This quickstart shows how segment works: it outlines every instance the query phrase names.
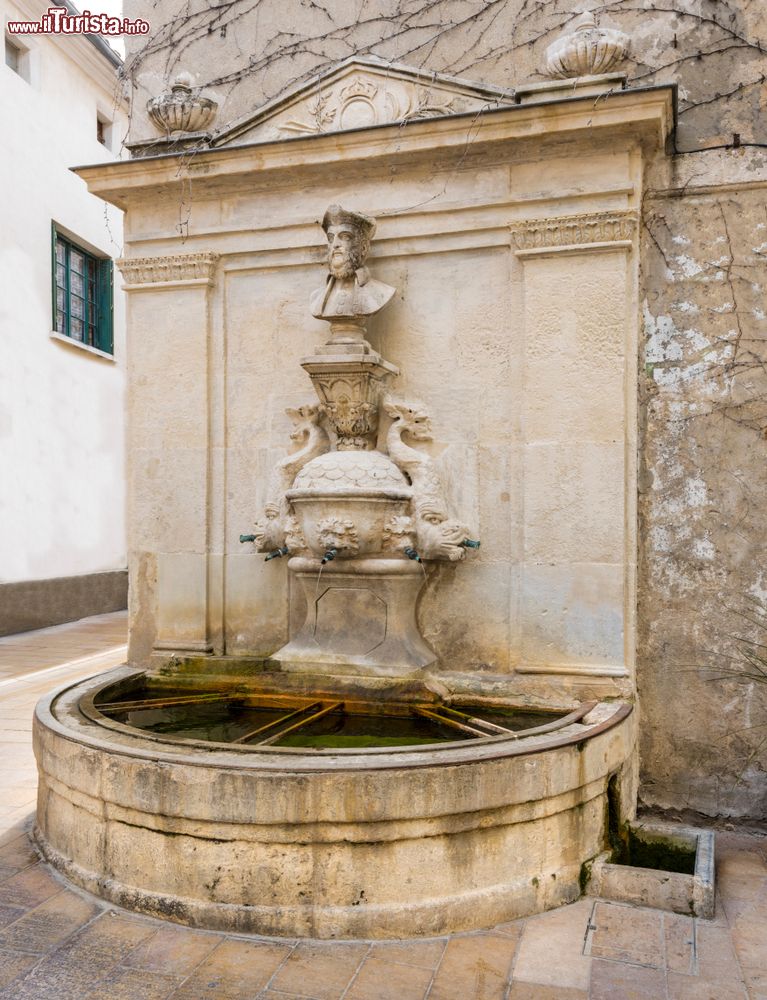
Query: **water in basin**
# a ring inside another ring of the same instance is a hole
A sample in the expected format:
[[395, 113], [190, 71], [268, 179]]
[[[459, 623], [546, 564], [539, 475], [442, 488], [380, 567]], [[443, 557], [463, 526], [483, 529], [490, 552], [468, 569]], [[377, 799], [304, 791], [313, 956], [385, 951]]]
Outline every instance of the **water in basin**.
[[227, 696], [176, 690], [162, 692], [143, 690], [116, 700], [106, 698], [96, 701], [95, 710], [117, 723], [170, 739], [188, 739], [220, 743], [240, 743], [323, 750], [424, 745], [516, 733], [546, 725], [559, 717], [558, 713], [487, 706], [424, 704], [356, 704], [350, 708], [327, 697], [284, 699], [279, 703], [250, 696]]

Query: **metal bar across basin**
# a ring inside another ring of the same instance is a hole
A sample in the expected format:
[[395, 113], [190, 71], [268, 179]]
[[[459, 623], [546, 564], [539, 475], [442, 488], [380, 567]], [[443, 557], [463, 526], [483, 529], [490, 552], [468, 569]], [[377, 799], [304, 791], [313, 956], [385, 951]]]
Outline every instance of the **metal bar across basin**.
[[283, 715], [240, 737], [234, 742], [241, 743], [248, 742], [258, 735], [267, 731], [311, 710], [321, 706], [322, 702], [314, 702]]
[[343, 708], [344, 703], [341, 701], [332, 703], [328, 705], [304, 719], [300, 720], [284, 729], [265, 738], [256, 742], [254, 746], [267, 746], [280, 740], [290, 733], [300, 729], [334, 711]]
[[217, 693], [210, 694], [194, 694], [162, 698], [137, 699], [129, 701], [110, 702], [102, 703], [97, 706], [99, 712], [114, 713], [125, 711], [148, 710], [175, 707], [181, 707], [192, 704], [205, 703], [214, 703], [222, 701], [237, 701], [237, 696], [231, 694]]
[[446, 705], [441, 705], [438, 710], [441, 713], [449, 713], [458, 716], [471, 724], [481, 726], [495, 734], [516, 735], [517, 731], [468, 714]]
[[489, 735], [487, 731], [483, 731], [451, 718], [447, 716], [442, 716], [435, 711], [416, 706], [413, 710], [414, 713], [426, 718], [476, 736], [485, 738]]

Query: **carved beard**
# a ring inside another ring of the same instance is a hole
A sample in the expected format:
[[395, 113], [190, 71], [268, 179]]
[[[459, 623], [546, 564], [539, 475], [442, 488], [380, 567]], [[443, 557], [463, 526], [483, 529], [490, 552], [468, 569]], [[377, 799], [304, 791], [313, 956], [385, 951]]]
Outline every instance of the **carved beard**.
[[366, 255], [365, 248], [357, 245], [351, 247], [342, 249], [342, 256], [336, 256], [334, 260], [334, 251], [330, 251], [328, 255], [328, 267], [330, 275], [335, 278], [340, 279], [350, 278], [354, 276], [356, 271], [363, 265]]

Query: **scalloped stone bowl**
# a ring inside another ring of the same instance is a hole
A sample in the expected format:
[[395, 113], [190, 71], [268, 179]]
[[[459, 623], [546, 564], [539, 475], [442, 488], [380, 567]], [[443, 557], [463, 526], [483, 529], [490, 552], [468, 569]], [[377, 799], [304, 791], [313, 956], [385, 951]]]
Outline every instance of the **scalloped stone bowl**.
[[332, 451], [319, 456], [307, 464], [296, 477], [293, 487], [286, 495], [298, 517], [308, 546], [314, 555], [322, 557], [328, 549], [336, 549], [338, 558], [344, 559], [377, 554], [383, 552], [385, 528], [393, 517], [407, 517], [412, 491], [403, 474], [389, 457], [378, 451]]

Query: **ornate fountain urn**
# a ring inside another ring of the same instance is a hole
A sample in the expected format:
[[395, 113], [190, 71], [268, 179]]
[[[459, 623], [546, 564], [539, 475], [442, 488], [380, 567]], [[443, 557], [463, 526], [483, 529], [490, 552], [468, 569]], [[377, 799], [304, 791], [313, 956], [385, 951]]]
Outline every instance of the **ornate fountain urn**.
[[[367, 321], [389, 303], [396, 289], [371, 277], [366, 262], [376, 222], [366, 215], [330, 205], [321, 223], [328, 240], [328, 273], [325, 285], [311, 294], [311, 313], [330, 324], [330, 338], [301, 364], [313, 383], [319, 402], [288, 411], [297, 426], [292, 438], [300, 447], [276, 465], [271, 478], [268, 500], [253, 537], [259, 551], [290, 556], [288, 567], [302, 587], [307, 611], [299, 633], [272, 657], [284, 669], [309, 670], [331, 666], [333, 672], [408, 675], [433, 663], [436, 657], [419, 632], [415, 606], [426, 576], [423, 563], [432, 560], [459, 561], [474, 543], [467, 528], [451, 517], [440, 478], [430, 456], [403, 440], [404, 434], [414, 442], [431, 439], [429, 416], [423, 405], [390, 397], [388, 386], [399, 370], [379, 355], [367, 340]], [[382, 411], [391, 420], [384, 445], [377, 447]]]

